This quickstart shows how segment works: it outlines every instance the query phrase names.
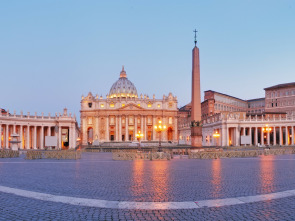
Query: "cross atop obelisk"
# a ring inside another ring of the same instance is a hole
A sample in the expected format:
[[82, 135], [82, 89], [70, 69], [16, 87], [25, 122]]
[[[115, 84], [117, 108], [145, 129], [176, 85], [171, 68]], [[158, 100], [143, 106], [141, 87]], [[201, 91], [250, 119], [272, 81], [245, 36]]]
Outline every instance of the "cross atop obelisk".
[[193, 32], [195, 33], [194, 39], [195, 47], [197, 43], [197, 37], [196, 33], [199, 32], [195, 29]]

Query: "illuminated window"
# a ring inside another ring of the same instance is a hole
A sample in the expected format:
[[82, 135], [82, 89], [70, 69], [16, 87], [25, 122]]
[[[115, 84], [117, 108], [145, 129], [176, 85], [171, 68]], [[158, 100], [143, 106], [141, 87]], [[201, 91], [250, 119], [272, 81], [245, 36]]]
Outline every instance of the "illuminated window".
[[125, 107], [125, 104], [122, 104], [122, 107]]
[[140, 107], [140, 104], [136, 105]]
[[151, 108], [152, 106], [153, 105], [149, 103], [148, 106], [148, 108]]
[[159, 108], [162, 106], [159, 104], [156, 106]]
[[111, 103], [110, 106], [112, 109], [114, 107], [114, 103]]
[[169, 117], [169, 121], [168, 119], [170, 125], [171, 124], [173, 123], [172, 118], [173, 117]]
[[101, 104], [100, 107], [103, 108], [104, 108], [104, 104]]

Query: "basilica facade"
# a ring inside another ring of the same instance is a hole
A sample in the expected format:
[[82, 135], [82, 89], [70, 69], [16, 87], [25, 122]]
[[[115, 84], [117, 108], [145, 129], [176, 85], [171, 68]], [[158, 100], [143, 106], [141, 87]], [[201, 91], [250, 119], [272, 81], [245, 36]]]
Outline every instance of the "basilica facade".
[[[127, 78], [126, 72], [123, 67], [119, 78], [112, 86], [106, 98], [96, 95], [95, 97], [90, 91], [86, 97], [82, 96], [81, 103], [81, 131], [82, 145], [92, 144], [95, 145], [102, 142], [129, 142], [137, 140], [136, 134], [142, 134], [141, 141], [148, 142], [158, 141], [160, 139], [165, 142], [177, 142], [178, 138], [177, 130], [178, 126], [177, 121], [177, 114], [178, 110], [177, 105], [177, 97], [172, 95], [170, 92], [168, 96], [164, 95], [162, 99], [156, 99], [155, 96], [151, 97], [147, 95], [142, 95], [138, 96], [137, 90], [133, 83]], [[160, 121], [163, 126], [165, 125], [166, 129], [160, 133], [154, 127], [159, 124]]]

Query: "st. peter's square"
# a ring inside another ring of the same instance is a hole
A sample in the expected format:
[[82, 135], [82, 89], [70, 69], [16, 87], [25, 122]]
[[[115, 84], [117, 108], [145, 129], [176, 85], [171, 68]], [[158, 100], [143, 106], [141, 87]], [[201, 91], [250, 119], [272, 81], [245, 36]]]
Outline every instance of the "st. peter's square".
[[0, 48], [1, 98], [0, 111], [0, 220], [295, 220], [295, 84], [294, 80], [295, 34], [295, 4], [292, 0], [248, 1], [148, 1], [33, 1], [0, 2], [1, 43]]

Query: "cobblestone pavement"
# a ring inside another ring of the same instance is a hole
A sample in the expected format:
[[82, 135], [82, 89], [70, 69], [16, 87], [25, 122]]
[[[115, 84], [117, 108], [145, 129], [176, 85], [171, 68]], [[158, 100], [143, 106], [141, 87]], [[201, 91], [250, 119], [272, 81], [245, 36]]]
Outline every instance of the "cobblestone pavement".
[[66, 204], [49, 202], [20, 197], [9, 194], [0, 193], [0, 220], [240, 220], [295, 220], [295, 197], [291, 197], [270, 201], [244, 204], [240, 205], [209, 208], [193, 209], [171, 210], [133, 210], [105, 209], [76, 206]]
[[[170, 161], [112, 161], [110, 153], [84, 153], [81, 160], [41, 160], [27, 161], [22, 158], [12, 159], [0, 159], [0, 185], [10, 187], [57, 195], [108, 200], [148, 202], [193, 201], [208, 199], [218, 199], [262, 194], [295, 189], [295, 155], [271, 156], [264, 156], [256, 158], [243, 158], [208, 160], [175, 159]], [[237, 205], [209, 208], [173, 210], [127, 210], [86, 207], [37, 200], [4, 193], [0, 193], [0, 219], [5, 220], [82, 220], [174, 220], [295, 220], [295, 197], [288, 197], [280, 199]]]

